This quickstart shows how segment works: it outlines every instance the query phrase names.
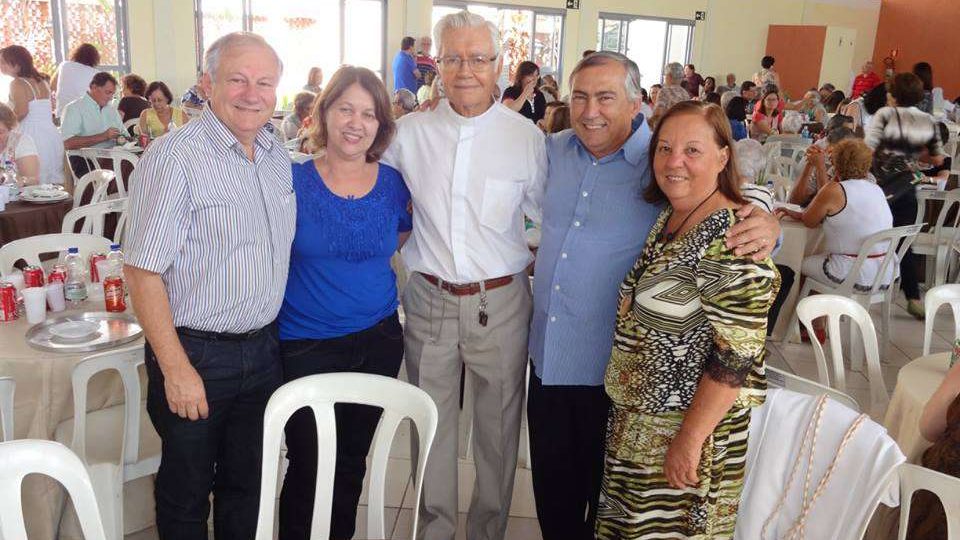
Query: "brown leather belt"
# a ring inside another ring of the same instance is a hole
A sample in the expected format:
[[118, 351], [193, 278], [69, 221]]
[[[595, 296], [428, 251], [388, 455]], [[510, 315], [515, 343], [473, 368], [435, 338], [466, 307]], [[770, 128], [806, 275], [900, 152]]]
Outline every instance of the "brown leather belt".
[[[480, 283], [478, 282], [463, 284], [455, 284], [440, 280], [435, 276], [429, 274], [421, 273], [424, 278], [433, 285], [438, 285], [443, 289], [456, 296], [468, 296], [480, 293]], [[507, 285], [513, 281], [513, 276], [504, 276], [483, 281], [484, 286], [487, 291]]]

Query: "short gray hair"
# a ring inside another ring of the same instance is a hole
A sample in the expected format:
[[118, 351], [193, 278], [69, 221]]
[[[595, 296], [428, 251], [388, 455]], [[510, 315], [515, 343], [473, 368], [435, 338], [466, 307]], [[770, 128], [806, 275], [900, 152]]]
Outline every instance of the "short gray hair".
[[727, 106], [731, 100], [735, 97], [739, 96], [738, 92], [733, 90], [729, 90], [724, 92], [721, 96], [720, 101], [720, 105], [723, 110], [726, 111]]
[[803, 117], [798, 111], [785, 111], [781, 124], [782, 132], [790, 134], [797, 134], [802, 130], [804, 121]]
[[666, 65], [664, 71], [665, 80], [668, 76], [673, 83], [674, 84], [679, 84], [684, 77], [684, 66], [677, 62], [671, 62]]
[[221, 37], [214, 41], [207, 49], [204, 55], [204, 72], [210, 74], [211, 77], [215, 76], [223, 51], [235, 47], [247, 45], [253, 45], [263, 47], [270, 51], [275, 58], [281, 75], [283, 71], [283, 63], [276, 51], [261, 35], [250, 32], [232, 32]]
[[394, 93], [393, 102], [398, 104], [407, 112], [411, 112], [417, 107], [417, 100], [415, 95], [408, 89], [404, 88], [400, 88]]
[[754, 139], [746, 138], [735, 142], [733, 150], [741, 179], [741, 183], [755, 183], [761, 171], [765, 170], [767, 163], [767, 158], [761, 143]]
[[587, 56], [579, 61], [572, 72], [569, 78], [569, 83], [572, 88], [575, 76], [581, 71], [587, 68], [612, 63], [617, 63], [624, 67], [625, 73], [625, 80], [624, 80], [626, 96], [631, 100], [636, 100], [640, 98], [641, 76], [637, 64], [633, 61], [624, 55], [613, 51], [597, 51]]
[[433, 32], [438, 54], [441, 52], [443, 34], [448, 30], [464, 28], [485, 28], [489, 31], [495, 56], [499, 56], [501, 48], [500, 37], [500, 33], [497, 27], [492, 23], [488, 21], [481, 16], [462, 9], [461, 11], [449, 14], [441, 18], [435, 26]]

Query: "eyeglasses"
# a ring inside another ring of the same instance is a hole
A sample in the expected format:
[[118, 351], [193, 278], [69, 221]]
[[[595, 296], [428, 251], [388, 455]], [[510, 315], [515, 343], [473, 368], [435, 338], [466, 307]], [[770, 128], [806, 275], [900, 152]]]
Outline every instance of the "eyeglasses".
[[479, 55], [466, 58], [455, 56], [448, 56], [440, 57], [438, 60], [442, 68], [457, 71], [466, 62], [471, 71], [477, 72], [484, 71], [490, 68], [492, 64], [498, 57], [498, 55], [490, 56], [485, 56]]

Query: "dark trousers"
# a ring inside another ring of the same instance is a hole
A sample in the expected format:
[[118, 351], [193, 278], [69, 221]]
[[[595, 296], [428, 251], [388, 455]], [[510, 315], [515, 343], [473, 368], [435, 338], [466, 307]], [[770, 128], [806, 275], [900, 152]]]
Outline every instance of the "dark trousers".
[[778, 319], [780, 310], [791, 288], [795, 278], [795, 273], [791, 268], [784, 265], [777, 264], [776, 267], [781, 277], [781, 285], [776, 297], [770, 308], [768, 313], [767, 330], [767, 336], [771, 335]]
[[262, 460], [263, 418], [266, 402], [282, 381], [276, 324], [272, 324], [244, 341], [187, 335], [188, 330], [178, 329], [180, 341], [190, 361], [203, 380], [209, 411], [209, 418], [192, 421], [170, 411], [164, 389], [164, 378], [150, 345], [146, 345], [146, 367], [149, 380], [147, 410], [162, 441], [162, 457], [155, 484], [158, 533], [161, 539], [188, 540], [207, 538], [210, 492], [214, 493], [214, 529], [216, 539], [253, 539], [256, 533]]
[[[919, 258], [910, 248], [900, 262], [901, 287], [906, 298], [910, 300], [920, 300], [919, 283]], [[893, 219], [893, 226], [896, 227], [915, 224], [917, 214], [917, 199], [912, 190], [909, 194], [901, 196], [890, 206]]]
[[585, 540], [594, 538], [594, 525], [603, 471], [604, 449], [609, 401], [603, 386], [544, 386], [535, 373], [531, 373], [528, 394], [527, 412], [530, 437], [533, 485], [538, 519], [544, 540]]
[[[368, 329], [340, 337], [320, 340], [294, 340], [280, 342], [285, 383], [309, 375], [336, 372], [355, 372], [397, 377], [403, 356], [403, 334], [398, 318], [396, 312]], [[336, 404], [335, 409], [337, 446], [331, 521], [331, 539], [350, 539], [354, 534], [357, 507], [366, 470], [366, 459], [381, 413], [381, 409], [364, 405]], [[309, 539], [317, 475], [317, 427], [311, 409], [305, 408], [293, 413], [285, 429], [288, 464], [280, 499], [279, 518], [279, 537], [284, 540]]]

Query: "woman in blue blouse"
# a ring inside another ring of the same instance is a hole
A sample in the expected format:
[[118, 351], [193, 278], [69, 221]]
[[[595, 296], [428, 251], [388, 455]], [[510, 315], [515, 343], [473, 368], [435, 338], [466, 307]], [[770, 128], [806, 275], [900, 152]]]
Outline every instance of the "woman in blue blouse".
[[[396, 377], [403, 357], [402, 330], [397, 316], [398, 296], [390, 257], [407, 238], [411, 229], [410, 196], [400, 172], [378, 161], [396, 132], [387, 91], [374, 73], [364, 68], [345, 66], [335, 73], [312, 111], [314, 129], [308, 136], [313, 147], [321, 150], [319, 157], [293, 166], [293, 183], [297, 198], [297, 228], [292, 248], [286, 296], [278, 318], [285, 383], [312, 374], [335, 372], [361, 372]], [[331, 530], [332, 539], [353, 537], [357, 506], [365, 473], [365, 461], [381, 411], [364, 405], [336, 405], [337, 449]], [[281, 495], [279, 537], [286, 539], [309, 538], [317, 470], [317, 436], [315, 420], [307, 408], [294, 414], [286, 428], [289, 465]]]

